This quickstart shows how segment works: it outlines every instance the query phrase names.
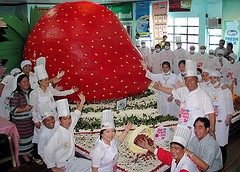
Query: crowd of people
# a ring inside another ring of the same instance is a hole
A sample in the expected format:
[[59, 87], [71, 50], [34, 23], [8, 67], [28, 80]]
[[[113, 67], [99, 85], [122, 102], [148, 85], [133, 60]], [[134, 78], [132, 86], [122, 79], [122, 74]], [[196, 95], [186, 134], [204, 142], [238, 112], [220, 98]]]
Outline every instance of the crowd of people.
[[[157, 110], [160, 115], [165, 115], [169, 114], [178, 117], [178, 125], [173, 139], [170, 145], [170, 152], [162, 149], [149, 146], [147, 140], [140, 140], [138, 144], [153, 153], [164, 163], [170, 165], [172, 171], [217, 171], [221, 170], [226, 161], [229, 127], [234, 110], [233, 105], [232, 94], [240, 95], [240, 65], [237, 61], [237, 55], [232, 52], [232, 44], [228, 44], [227, 50], [224, 47], [224, 40], [220, 40], [219, 47], [215, 50], [210, 50], [206, 54], [206, 46], [201, 44], [199, 53], [195, 53], [195, 46], [190, 46], [190, 52], [186, 52], [182, 47], [181, 37], [176, 38], [177, 49], [172, 52], [170, 42], [166, 42], [166, 36], [163, 41], [155, 46], [155, 50], [153, 54], [144, 41], [141, 42], [141, 47], [137, 45], [142, 56], [141, 64], [146, 72], [146, 77], [150, 79], [154, 82], [153, 88], [157, 89]], [[116, 171], [116, 166], [118, 154], [118, 148], [125, 138], [132, 127], [131, 123], [126, 124], [125, 129], [119, 137], [115, 138], [116, 131], [113, 118], [113, 112], [105, 109], [102, 113], [102, 119], [100, 135], [93, 149], [90, 154], [91, 159], [79, 158], [75, 157], [75, 151], [74, 128], [81, 116], [81, 112], [85, 101], [85, 97], [82, 93], [78, 95], [80, 100], [77, 104], [77, 108], [74, 112], [70, 112], [67, 99], [54, 100], [56, 96], [64, 96], [73, 94], [79, 91], [78, 87], [73, 87], [69, 90], [63, 90], [62, 87], [54, 87], [53, 85], [59, 82], [64, 75], [64, 71], [58, 72], [57, 76], [50, 79], [46, 70], [46, 59], [43, 57], [39, 57], [32, 73], [32, 62], [28, 60], [21, 61], [21, 69], [17, 68], [13, 69], [10, 74], [1, 81], [0, 88], [0, 114], [15, 124], [18, 130], [20, 136], [19, 143], [19, 155], [28, 163], [34, 160], [37, 164], [41, 164], [45, 163], [50, 170], [63, 172], [64, 171], [92, 171], [97, 172], [112, 171]]]

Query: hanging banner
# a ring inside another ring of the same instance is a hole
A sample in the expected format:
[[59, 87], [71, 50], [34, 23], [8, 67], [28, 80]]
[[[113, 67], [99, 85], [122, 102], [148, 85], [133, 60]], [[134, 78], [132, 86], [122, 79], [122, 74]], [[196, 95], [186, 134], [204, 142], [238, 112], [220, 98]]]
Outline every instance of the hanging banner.
[[193, 0], [169, 0], [169, 12], [186, 12], [191, 10], [191, 1]]
[[226, 44], [228, 43], [232, 43], [233, 45], [233, 52], [238, 55], [238, 57], [240, 56], [240, 52], [238, 51], [240, 47], [239, 46], [239, 41], [240, 35], [239, 33], [240, 29], [240, 25], [239, 27], [240, 20], [236, 21], [238, 20], [233, 21], [235, 20], [225, 20], [224, 23], [224, 38], [226, 42]]
[[136, 2], [136, 32], [137, 32], [142, 36], [149, 36], [149, 7], [149, 3], [148, 1], [146, 2]]
[[154, 45], [159, 44], [160, 44], [161, 47], [163, 47], [163, 45], [161, 45], [161, 41], [163, 38], [163, 36], [167, 34], [167, 5], [168, 5], [166, 1], [164, 2], [153, 2], [152, 5], [152, 13], [153, 23], [154, 41]]
[[133, 13], [132, 8], [133, 10], [132, 3], [133, 2], [128, 2], [130, 3], [123, 3], [117, 4], [105, 5], [105, 7], [106, 7], [112, 11], [119, 19], [121, 21], [132, 21], [133, 19]]

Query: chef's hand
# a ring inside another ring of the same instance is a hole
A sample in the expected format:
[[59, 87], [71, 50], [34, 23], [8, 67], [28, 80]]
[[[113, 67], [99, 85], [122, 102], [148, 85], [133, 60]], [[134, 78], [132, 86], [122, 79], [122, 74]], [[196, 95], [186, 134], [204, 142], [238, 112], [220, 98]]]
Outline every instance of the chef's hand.
[[41, 122], [36, 122], [35, 125], [35, 127], [39, 129], [41, 126]]
[[232, 116], [231, 114], [228, 114], [225, 121], [226, 126], [229, 126], [231, 124]]
[[65, 72], [63, 71], [58, 71], [57, 77], [58, 79], [62, 78], [63, 75], [64, 77]]
[[55, 84], [61, 81], [61, 78], [53, 77], [55, 78], [52, 78], [50, 82], [53, 82], [51, 83]]
[[33, 107], [34, 106], [26, 105], [25, 108], [26, 111], [30, 111]]
[[79, 88], [74, 86], [73, 85], [72, 89], [74, 92], [74, 93], [79, 91]]
[[212, 131], [210, 128], [209, 133], [216, 141], [215, 131]]
[[55, 167], [51, 168], [53, 172], [65, 172], [66, 169], [64, 165], [63, 167]]
[[86, 99], [84, 95], [81, 93], [79, 94], [78, 95], [79, 99], [80, 98], [82, 104], [84, 104]]
[[63, 90], [63, 86], [58, 86], [58, 84], [57, 84], [54, 89], [59, 90], [57, 91], [62, 91]]
[[134, 125], [130, 122], [129, 121], [125, 127], [125, 131], [128, 133], [132, 127]]
[[144, 149], [148, 149], [147, 148], [149, 145], [147, 140], [146, 139], [145, 137], [143, 141], [143, 139], [140, 139], [137, 143], [138, 145]]
[[155, 82], [153, 86], [153, 88], [156, 88], [154, 89], [161, 90], [159, 89], [163, 86], [159, 83], [161, 82]]
[[141, 61], [141, 65], [142, 65], [144, 70], [147, 71], [148, 70], [147, 65], [145, 61], [141, 60], [140, 63]]
[[172, 95], [168, 97], [167, 100], [168, 102], [172, 102], [172, 101], [174, 98]]

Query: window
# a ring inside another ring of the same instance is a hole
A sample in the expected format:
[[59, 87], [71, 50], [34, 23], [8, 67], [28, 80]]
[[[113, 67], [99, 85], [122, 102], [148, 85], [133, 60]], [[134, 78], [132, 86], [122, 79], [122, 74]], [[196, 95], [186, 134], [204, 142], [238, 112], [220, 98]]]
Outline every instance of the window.
[[185, 50], [189, 51], [191, 45], [195, 45], [196, 49], [197, 52], [198, 50], [198, 43], [199, 25], [199, 18], [168, 18], [167, 21], [167, 30], [168, 40], [171, 44], [171, 49], [174, 50], [178, 47], [176, 47], [175, 38], [177, 36], [181, 36], [182, 46]]
[[211, 49], [215, 50], [219, 45], [219, 40], [222, 39], [222, 30], [220, 29], [208, 29], [209, 37], [209, 50]]

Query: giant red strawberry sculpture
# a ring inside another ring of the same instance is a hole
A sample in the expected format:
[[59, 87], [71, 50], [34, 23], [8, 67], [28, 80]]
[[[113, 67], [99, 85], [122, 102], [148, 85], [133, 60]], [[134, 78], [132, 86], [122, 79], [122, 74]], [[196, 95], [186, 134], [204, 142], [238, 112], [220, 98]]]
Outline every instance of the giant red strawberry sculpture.
[[[45, 56], [47, 60], [47, 70], [51, 77], [60, 70], [65, 70], [65, 75], [60, 83], [66, 90], [76, 85], [85, 94], [88, 101], [98, 101], [126, 97], [130, 95], [136, 95], [144, 91], [148, 88], [150, 81], [145, 78], [145, 73], [142, 68], [140, 62], [141, 56], [134, 46], [130, 38], [125, 29], [113, 12], [101, 5], [90, 2], [74, 2], [70, 3], [58, 4], [45, 13], [40, 19], [29, 36], [26, 43], [24, 51], [24, 58], [34, 61], [33, 56], [35, 52], [37, 57], [41, 56]], [[72, 100], [77, 100], [77, 94], [69, 96]]]

